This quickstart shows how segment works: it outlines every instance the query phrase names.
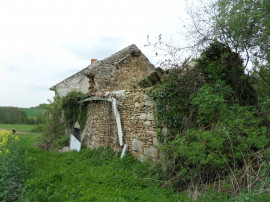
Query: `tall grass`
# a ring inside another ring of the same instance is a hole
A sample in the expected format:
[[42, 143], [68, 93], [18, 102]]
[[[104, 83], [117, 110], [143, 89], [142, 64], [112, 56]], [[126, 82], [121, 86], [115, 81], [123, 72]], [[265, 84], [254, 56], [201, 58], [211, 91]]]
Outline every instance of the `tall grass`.
[[[191, 201], [187, 193], [177, 193], [169, 187], [163, 188], [164, 183], [160, 177], [162, 172], [157, 162], [139, 162], [130, 155], [126, 155], [123, 159], [116, 158], [114, 152], [109, 149], [103, 149], [89, 150], [84, 148], [79, 152], [74, 151], [63, 153], [42, 150], [34, 147], [36, 140], [40, 135], [31, 135], [27, 134], [19, 135], [19, 138], [9, 132], [1, 132], [0, 135], [1, 154], [0, 159], [0, 201], [13, 201], [17, 200], [22, 201]], [[226, 201], [227, 197], [213, 190], [200, 197], [200, 201]], [[244, 195], [231, 199], [237, 201], [243, 201], [247, 199], [265, 201], [270, 196], [265, 194], [260, 196]]]
[[26, 146], [25, 154], [28, 174], [25, 177], [26, 181], [24, 185], [25, 190], [21, 194], [19, 199], [22, 201], [170, 201], [179, 200], [184, 201], [188, 200], [185, 194], [175, 194], [172, 189], [167, 189], [160, 186], [161, 182], [157, 178], [160, 169], [157, 167], [154, 172], [150, 173], [152, 167], [147, 163], [141, 163], [129, 155], [122, 159], [116, 158], [114, 152], [108, 149], [101, 149], [93, 150], [83, 149], [79, 152], [69, 152], [63, 153], [41, 150], [33, 147], [34, 141], [33, 137], [37, 137], [37, 135], [26, 135], [20, 136], [24, 145]]

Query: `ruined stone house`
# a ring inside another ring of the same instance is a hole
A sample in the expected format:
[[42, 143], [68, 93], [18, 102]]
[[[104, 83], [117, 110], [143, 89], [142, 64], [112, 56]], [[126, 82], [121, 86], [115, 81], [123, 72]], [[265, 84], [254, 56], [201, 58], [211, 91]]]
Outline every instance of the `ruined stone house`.
[[105, 59], [94, 62], [86, 68], [52, 87], [56, 89], [62, 97], [72, 90], [80, 91], [90, 96], [83, 101], [88, 104], [88, 108], [87, 121], [81, 136], [81, 141], [85, 143], [89, 149], [93, 148], [109, 146], [113, 149], [122, 153], [122, 149], [128, 149], [136, 158], [143, 159], [150, 157], [155, 159], [159, 158], [159, 153], [157, 147], [158, 143], [156, 135], [156, 131], [153, 114], [154, 107], [153, 103], [147, 94], [149, 83], [155, 83], [157, 79], [150, 76], [157, 74], [157, 69], [152, 65], [144, 54], [135, 45], [131, 45]]

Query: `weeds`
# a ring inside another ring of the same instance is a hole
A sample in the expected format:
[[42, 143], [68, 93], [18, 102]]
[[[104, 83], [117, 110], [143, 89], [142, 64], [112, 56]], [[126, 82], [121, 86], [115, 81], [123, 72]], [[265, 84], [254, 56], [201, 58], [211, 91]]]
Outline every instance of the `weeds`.
[[161, 170], [157, 168], [155, 172], [150, 172], [151, 166], [147, 163], [141, 163], [130, 155], [126, 155], [123, 159], [116, 158], [114, 153], [110, 148], [92, 150], [82, 149], [79, 153], [74, 151], [65, 153], [60, 153], [30, 148], [26, 152], [27, 170], [29, 171], [25, 185], [25, 190], [21, 195], [19, 200], [26, 201], [115, 201], [170, 201], [184, 199], [183, 201], [189, 200], [184, 193], [180, 194], [174, 193], [172, 189], [167, 189], [160, 187], [160, 182], [151, 179], [157, 179]]

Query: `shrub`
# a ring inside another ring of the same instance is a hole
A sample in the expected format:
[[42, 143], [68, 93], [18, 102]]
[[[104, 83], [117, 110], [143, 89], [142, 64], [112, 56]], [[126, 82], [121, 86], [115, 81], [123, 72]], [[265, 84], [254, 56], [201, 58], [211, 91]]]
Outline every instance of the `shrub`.
[[49, 105], [47, 105], [44, 115], [44, 134], [40, 140], [41, 144], [40, 147], [47, 149], [59, 148], [67, 145], [69, 141], [69, 135], [68, 131], [72, 128], [76, 121], [79, 121], [80, 126], [82, 131], [86, 123], [87, 105], [79, 102], [80, 101], [87, 96], [82, 93], [73, 91], [69, 93], [64, 97], [60, 97], [56, 90], [56, 95]]
[[[217, 181], [223, 181], [230, 180], [232, 183], [229, 190], [235, 193], [241, 193], [246, 187], [250, 191], [256, 189], [254, 185], [257, 180], [265, 184], [269, 174], [268, 172], [264, 178], [257, 177], [262, 173], [261, 169], [264, 163], [268, 162], [264, 153], [269, 145], [269, 114], [270, 104], [269, 99], [265, 98], [258, 104], [258, 99], [252, 85], [250, 77], [244, 74], [241, 59], [236, 53], [232, 53], [228, 47], [216, 42], [204, 51], [201, 57], [198, 61], [198, 66], [191, 70], [175, 69], [171, 70], [161, 84], [155, 87], [150, 91], [149, 95], [155, 102], [155, 115], [158, 128], [158, 137], [161, 143], [160, 148], [168, 157], [168, 184], [172, 183], [177, 189], [181, 190], [193, 187], [202, 188], [209, 184], [213, 184]], [[265, 185], [264, 190], [269, 189], [269, 185]]]
[[25, 165], [22, 147], [21, 147], [18, 136], [15, 135], [10, 132], [6, 131], [0, 131], [0, 200], [7, 201], [13, 201], [18, 199], [18, 193], [21, 191], [24, 180], [25, 169]]
[[44, 132], [39, 141], [42, 144], [39, 146], [45, 149], [51, 149], [54, 141], [61, 138], [65, 137], [65, 132], [63, 118], [63, 113], [62, 106], [63, 98], [61, 98], [56, 92], [56, 96], [55, 96], [53, 101], [50, 101], [50, 104], [47, 105], [46, 108], [44, 115]]

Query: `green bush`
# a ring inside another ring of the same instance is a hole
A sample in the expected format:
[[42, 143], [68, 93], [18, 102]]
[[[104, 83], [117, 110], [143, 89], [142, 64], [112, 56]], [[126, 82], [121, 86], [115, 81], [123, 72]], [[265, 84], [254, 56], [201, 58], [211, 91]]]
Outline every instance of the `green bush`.
[[41, 147], [47, 149], [58, 149], [67, 145], [69, 141], [69, 136], [67, 136], [67, 130], [72, 129], [72, 128], [76, 121], [79, 121], [80, 127], [82, 131], [86, 123], [87, 115], [87, 104], [80, 103], [86, 96], [86, 95], [76, 91], [72, 91], [65, 96], [64, 97], [60, 97], [57, 92], [53, 100], [50, 104], [46, 105], [46, 109], [44, 115], [44, 122], [43, 126], [44, 127], [40, 126], [35, 129], [39, 130], [43, 129], [45, 134], [40, 138], [39, 142], [41, 142]]
[[46, 107], [44, 114], [43, 128], [43, 134], [39, 141], [41, 143], [41, 147], [46, 149], [50, 149], [54, 147], [55, 146], [54, 142], [59, 139], [61, 139], [66, 136], [65, 135], [65, 131], [63, 119], [63, 112], [62, 108], [63, 98], [60, 97], [56, 91], [56, 96], [52, 99], [55, 99], [49, 103]]
[[230, 48], [225, 45], [217, 41], [213, 43], [202, 52], [201, 56], [198, 60], [197, 67], [204, 73], [206, 81], [211, 84], [215, 83], [217, 81], [224, 81], [226, 86], [230, 85], [234, 92], [234, 101], [242, 105], [252, 105], [256, 104], [257, 100], [255, 89], [253, 87], [253, 80], [249, 76], [244, 73], [243, 61], [239, 55], [239, 54], [232, 52]]
[[[269, 98], [257, 99], [255, 90], [252, 87], [251, 77], [244, 74], [244, 70], [242, 66], [242, 60], [236, 53], [232, 53], [228, 47], [216, 42], [203, 52], [197, 66], [191, 70], [174, 69], [170, 71], [161, 84], [155, 87], [150, 91], [149, 95], [155, 102], [155, 114], [158, 130], [158, 137], [161, 143], [160, 148], [167, 156], [168, 176], [168, 182], [172, 183], [177, 189], [181, 190], [194, 187], [204, 187], [208, 184], [215, 184], [218, 180], [220, 183], [227, 180], [234, 181], [229, 190], [234, 194], [242, 192], [245, 188], [249, 187], [249, 192], [256, 189], [254, 185], [256, 181], [266, 182], [267, 177], [260, 181], [257, 177], [261, 172], [260, 168], [264, 163], [259, 159], [265, 159], [267, 155], [263, 154], [269, 146], [269, 122], [270, 102]], [[252, 170], [247, 174], [251, 166]]]

